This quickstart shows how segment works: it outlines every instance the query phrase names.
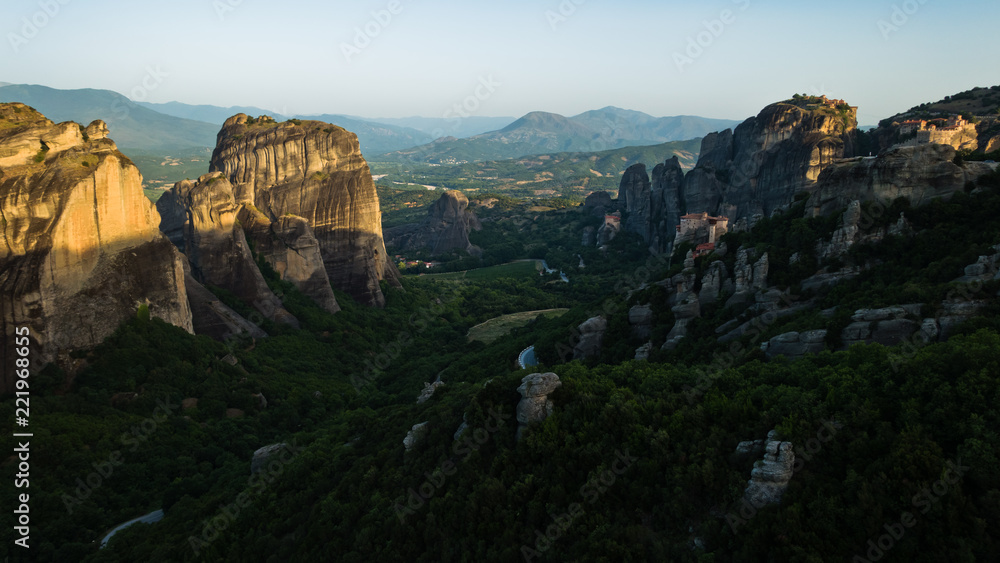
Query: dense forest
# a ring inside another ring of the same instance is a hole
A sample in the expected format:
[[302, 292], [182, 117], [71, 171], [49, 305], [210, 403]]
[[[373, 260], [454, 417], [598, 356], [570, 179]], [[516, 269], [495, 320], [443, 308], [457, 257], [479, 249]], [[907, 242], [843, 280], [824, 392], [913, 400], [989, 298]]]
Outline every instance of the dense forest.
[[[797, 360], [767, 359], [749, 338], [723, 351], [715, 327], [745, 314], [745, 306], [717, 307], [693, 322], [687, 338], [675, 351], [658, 350], [673, 321], [663, 287], [654, 283], [680, 271], [686, 247], [669, 256], [651, 256], [640, 238], [623, 232], [603, 250], [580, 246], [580, 231], [596, 221], [571, 204], [508, 200], [482, 212], [485, 228], [471, 237], [484, 255], [454, 257], [470, 268], [540, 258], [569, 275], [569, 284], [552, 275], [450, 279], [405, 275], [401, 290], [385, 286], [386, 308], [370, 309], [337, 292], [342, 311], [333, 316], [319, 309], [261, 262], [263, 272], [303, 328], [262, 323], [270, 338], [219, 343], [152, 319], [144, 308], [99, 347], [76, 354], [88, 366], [72, 378], [53, 365], [32, 376], [32, 554], [35, 561], [915, 561], [1000, 561], [1000, 435], [1000, 311], [995, 280], [973, 289], [989, 305], [944, 342], [920, 346], [843, 345], [831, 336], [826, 351]], [[905, 214], [915, 234], [855, 246], [845, 258], [820, 260], [814, 245], [838, 228], [839, 216], [804, 219], [801, 204], [723, 239], [729, 248], [754, 247], [773, 256], [769, 281], [815, 306], [775, 322], [758, 339], [793, 330], [842, 327], [855, 309], [920, 302], [932, 316], [968, 266], [1000, 240], [1000, 182], [995, 174], [951, 199], [916, 208], [899, 199], [878, 212], [866, 209], [873, 230]], [[762, 439], [772, 430], [796, 446], [796, 470], [781, 504], [757, 509], [742, 502], [754, 459], [735, 454], [739, 442]], [[552, 371], [560, 377], [552, 415], [516, 439], [517, 386], [530, 373]], [[470, 327], [498, 315], [557, 307], [571, 309], [561, 317], [539, 319], [488, 345], [465, 337]], [[575, 327], [597, 311], [611, 316], [600, 357], [571, 362], [559, 350], [575, 340]], [[637, 345], [624, 313], [638, 302], [654, 305], [653, 354], [648, 361], [632, 360]], [[800, 282], [818, 269], [859, 268], [860, 275], [824, 290], [804, 290]], [[255, 450], [278, 442], [288, 447], [264, 472], [250, 476]], [[126, 527], [99, 550], [100, 540], [115, 524], [163, 508], [163, 521]], [[518, 371], [517, 354], [535, 344], [543, 366]], [[402, 440], [414, 425], [427, 422], [423, 441], [407, 451]], [[426, 382], [444, 381], [427, 402], [415, 402]], [[693, 266], [702, 271], [715, 260], [733, 261], [731, 254], [699, 257]], [[238, 312], [248, 307], [222, 290], [214, 290]], [[2, 416], [13, 417], [14, 404], [5, 400]], [[5, 506], [14, 506], [13, 490], [5, 488]]]

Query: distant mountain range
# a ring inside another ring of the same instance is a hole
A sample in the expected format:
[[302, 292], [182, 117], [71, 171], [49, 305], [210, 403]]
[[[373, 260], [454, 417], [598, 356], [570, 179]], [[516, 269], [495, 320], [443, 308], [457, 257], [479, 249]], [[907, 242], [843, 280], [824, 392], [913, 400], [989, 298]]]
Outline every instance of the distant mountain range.
[[383, 155], [377, 159], [391, 162], [406, 161], [437, 164], [449, 164], [515, 158], [531, 155], [559, 152], [593, 152], [629, 146], [643, 146], [702, 137], [708, 133], [734, 127], [739, 121], [701, 118], [694, 116], [654, 117], [644, 113], [612, 107], [607, 107], [570, 117], [544, 112], [532, 112], [499, 130], [461, 139], [451, 137], [439, 139], [428, 144]]
[[21, 102], [33, 107], [55, 122], [74, 121], [86, 125], [97, 119], [105, 120], [109, 128], [110, 136], [125, 152], [131, 151], [168, 154], [173, 151], [195, 148], [214, 147], [219, 127], [213, 124], [166, 115], [142, 106], [115, 92], [95, 89], [60, 90], [38, 85], [9, 85], [0, 88], [0, 102]]
[[[642, 146], [695, 138], [736, 125], [738, 121], [711, 119], [693, 116], [656, 117], [640, 112], [608, 107], [570, 117], [544, 112], [532, 112], [520, 118], [471, 116], [462, 118], [369, 118], [331, 114], [290, 116], [301, 119], [316, 119], [338, 125], [356, 134], [366, 157], [387, 161], [409, 161], [429, 163], [454, 163], [504, 159], [555, 152], [591, 152], [631, 146]], [[57, 122], [71, 120], [86, 124], [96, 119], [107, 121], [113, 139], [124, 149], [148, 154], [168, 154], [174, 151], [213, 147], [221, 124], [230, 116], [240, 113], [256, 116], [266, 114], [280, 121], [290, 117], [252, 106], [231, 106], [193, 105], [176, 102], [161, 103], [135, 102], [113, 91], [92, 89], [60, 90], [38, 85], [0, 85], [0, 102], [18, 101], [30, 105]]]

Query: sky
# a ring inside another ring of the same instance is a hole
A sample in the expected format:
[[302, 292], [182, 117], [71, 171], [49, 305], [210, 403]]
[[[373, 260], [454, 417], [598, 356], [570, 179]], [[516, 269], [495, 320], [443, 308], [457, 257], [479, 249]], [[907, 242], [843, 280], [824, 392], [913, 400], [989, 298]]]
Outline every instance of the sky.
[[635, 0], [507, 0], [503, 2], [432, 0], [315, 1], [213, 0], [133, 1], [115, 0], [5, 0], [0, 7], [0, 82], [38, 84], [62, 89], [93, 88], [114, 90], [138, 101], [256, 106], [286, 115], [330, 113], [372, 117], [520, 116], [534, 110], [570, 115], [611, 105], [659, 116], [690, 115], [741, 120], [795, 93], [825, 94], [859, 106], [859, 122], [864, 126], [919, 104], [975, 87], [1000, 84], [1000, 43], [994, 39], [1000, 4], [994, 0], [850, 0], [835, 2], [764, 0], [718, 0], [702, 2]]

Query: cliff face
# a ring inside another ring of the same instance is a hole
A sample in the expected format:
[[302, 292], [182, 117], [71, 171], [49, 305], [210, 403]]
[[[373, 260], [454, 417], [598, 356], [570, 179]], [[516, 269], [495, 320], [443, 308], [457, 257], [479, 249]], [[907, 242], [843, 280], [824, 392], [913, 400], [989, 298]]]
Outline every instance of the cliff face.
[[398, 286], [398, 275], [393, 265], [386, 260], [378, 199], [368, 166], [361, 154], [356, 136], [336, 126], [316, 121], [276, 123], [265, 116], [253, 121], [243, 113], [228, 119], [219, 133], [210, 169], [221, 172], [231, 182], [236, 205], [256, 208], [272, 222], [287, 214], [298, 216], [308, 222], [318, 243], [326, 271], [333, 285], [349, 293], [361, 302], [380, 306], [385, 303], [378, 281], [385, 279]]
[[650, 246], [658, 252], [664, 252], [673, 239], [676, 226], [680, 224], [680, 217], [684, 212], [686, 206], [683, 197], [684, 173], [676, 156], [661, 164], [657, 164], [653, 169], [650, 196], [651, 201], [650, 236], [649, 240]]
[[[139, 171], [107, 136], [107, 126], [98, 120], [86, 128], [69, 122], [56, 125], [28, 106], [16, 104], [0, 104], [0, 210], [3, 241], [0, 247], [0, 315], [5, 340], [0, 345], [0, 364], [13, 365], [14, 327], [28, 326], [33, 337], [32, 366], [40, 366], [73, 349], [97, 345], [142, 305], [147, 305], [152, 315], [192, 332], [191, 313], [186, 296], [182, 255], [158, 231], [159, 215], [142, 191]], [[14, 372], [4, 369], [3, 388], [12, 389]]]
[[428, 209], [427, 218], [418, 225], [407, 225], [393, 229], [385, 235], [393, 246], [406, 250], [429, 249], [432, 255], [442, 255], [456, 249], [472, 251], [474, 246], [469, 242], [468, 234], [472, 230], [479, 230], [481, 226], [478, 219], [472, 211], [468, 210], [469, 201], [464, 194], [456, 190], [448, 190]]
[[856, 127], [856, 110], [840, 110], [823, 106], [800, 107], [789, 103], [777, 103], [769, 106], [737, 127], [735, 131], [706, 136], [697, 167], [686, 176], [684, 184], [684, 197], [689, 213], [705, 212], [724, 215], [733, 220], [758, 214], [769, 215], [772, 211], [791, 204], [795, 194], [813, 185], [822, 170], [837, 159], [852, 155], [852, 132]]
[[987, 164], [978, 162], [967, 162], [960, 166], [953, 163], [957, 151], [949, 145], [928, 144], [911, 147], [903, 147], [891, 150], [876, 157], [857, 158], [837, 163], [824, 170], [815, 186], [810, 189], [811, 194], [809, 204], [815, 214], [827, 214], [840, 210], [855, 200], [863, 202], [877, 200], [889, 202], [899, 197], [908, 197], [914, 206], [920, 205], [935, 197], [947, 196], [964, 188], [965, 184], [992, 170]]
[[283, 280], [289, 281], [326, 311], [333, 313], [340, 311], [340, 307], [336, 300], [323, 262], [319, 244], [308, 222], [303, 218], [293, 215], [284, 215], [272, 222], [262, 213], [253, 208], [243, 207], [240, 211], [238, 218], [253, 241], [255, 249], [275, 270]]
[[273, 321], [297, 325], [297, 321], [283, 308], [281, 302], [269, 289], [254, 261], [243, 231], [236, 221], [237, 208], [233, 196], [233, 186], [219, 173], [208, 173], [194, 182], [187, 180], [178, 183], [156, 203], [163, 219], [160, 228], [176, 242], [179, 232], [184, 253], [190, 261], [193, 277], [201, 283], [215, 285], [230, 291]]
[[650, 188], [651, 190], [650, 180], [644, 164], [639, 163], [631, 166], [624, 172], [620, 183], [618, 197], [619, 208], [623, 213], [623, 222], [622, 227], [625, 231], [638, 234], [648, 241], [650, 237], [651, 201]]

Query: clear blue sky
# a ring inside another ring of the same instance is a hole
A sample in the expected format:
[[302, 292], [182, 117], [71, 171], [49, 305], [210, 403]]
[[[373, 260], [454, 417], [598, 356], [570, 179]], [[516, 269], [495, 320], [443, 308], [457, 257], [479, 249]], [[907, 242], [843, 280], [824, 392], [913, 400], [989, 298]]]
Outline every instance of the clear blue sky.
[[[610, 105], [643, 111], [657, 116], [687, 114], [737, 119], [756, 114], [764, 106], [797, 92], [829, 94], [860, 106], [860, 121], [865, 125], [917, 104], [973, 87], [1000, 84], [1000, 43], [995, 38], [1000, 6], [996, 1], [882, 0], [831, 2], [724, 0], [697, 3], [647, 0], [433, 1], [190, 0], [165, 1], [107, 0], [7, 0], [0, 5], [0, 82], [41, 84], [58, 88], [103, 88], [155, 102], [178, 101], [195, 104], [252, 105], [287, 114], [338, 113], [375, 117], [439, 116], [465, 100], [475, 115], [520, 115], [537, 109], [569, 115]], [[381, 11], [392, 16], [383, 26], [372, 14]], [[22, 18], [45, 24], [36, 29], [26, 27]], [[492, 91], [480, 86], [476, 100], [477, 85], [492, 78]], [[716, 23], [727, 9], [728, 23]]]

